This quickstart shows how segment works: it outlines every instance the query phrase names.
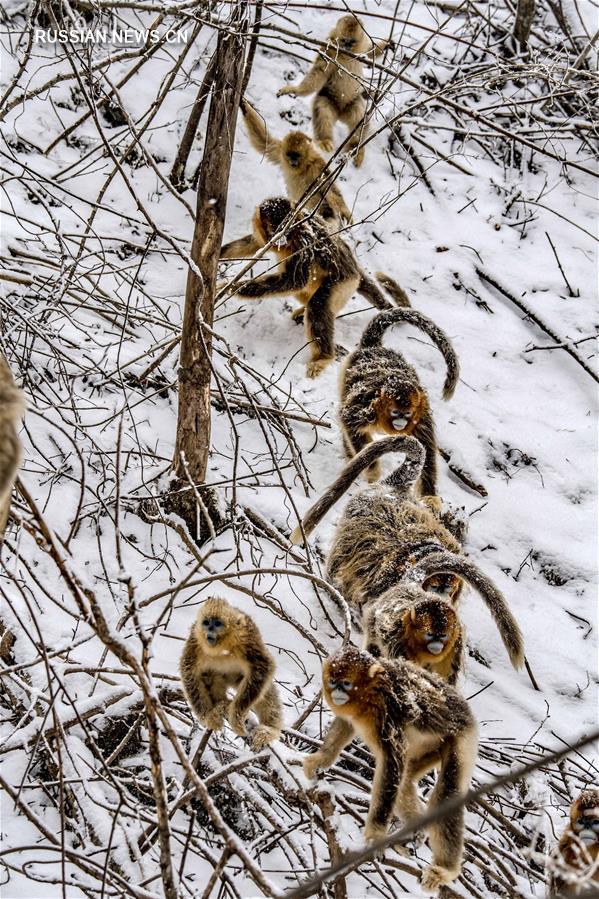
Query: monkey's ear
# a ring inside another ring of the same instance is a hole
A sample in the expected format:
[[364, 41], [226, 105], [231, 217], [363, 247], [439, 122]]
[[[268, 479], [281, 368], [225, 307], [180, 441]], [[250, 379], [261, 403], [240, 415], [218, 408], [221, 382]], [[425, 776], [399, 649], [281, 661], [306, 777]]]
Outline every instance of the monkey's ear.
[[368, 670], [368, 675], [370, 679], [374, 678], [378, 674], [384, 671], [383, 667], [380, 663], [376, 662], [370, 666]]

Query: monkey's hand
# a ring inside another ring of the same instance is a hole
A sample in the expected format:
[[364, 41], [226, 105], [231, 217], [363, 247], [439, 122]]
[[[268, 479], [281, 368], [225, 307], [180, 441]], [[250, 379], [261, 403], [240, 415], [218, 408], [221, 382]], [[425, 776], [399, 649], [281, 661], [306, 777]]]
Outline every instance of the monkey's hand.
[[432, 865], [423, 872], [421, 880], [421, 887], [426, 892], [435, 893], [442, 885], [452, 882], [458, 875], [460, 870], [453, 871], [438, 865]]
[[334, 149], [334, 144], [332, 140], [322, 140], [318, 142], [318, 146], [322, 149], [323, 152], [328, 153], [332, 153]]
[[311, 378], [315, 378], [319, 376], [326, 367], [333, 361], [333, 357], [322, 357], [308, 363], [307, 368], [307, 376]]
[[278, 90], [276, 96], [279, 97], [286, 95], [291, 95], [295, 96], [297, 88], [293, 85], [287, 85]]
[[315, 780], [318, 769], [324, 767], [324, 765], [321, 753], [316, 753], [305, 756], [303, 760], [303, 767], [305, 776], [310, 780]]
[[280, 737], [280, 730], [274, 727], [262, 724], [255, 728], [252, 734], [252, 747], [255, 751], [259, 751], [263, 749], [268, 745]]
[[227, 710], [228, 702], [226, 701], [221, 701], [214, 706], [203, 715], [201, 716], [200, 721], [205, 727], [211, 730], [220, 730], [223, 728]]
[[370, 843], [375, 842], [386, 836], [387, 828], [367, 821], [365, 826], [364, 835], [365, 842]]
[[232, 701], [229, 706], [227, 716], [231, 727], [236, 734], [243, 737], [247, 736], [245, 721], [248, 712], [239, 709]]

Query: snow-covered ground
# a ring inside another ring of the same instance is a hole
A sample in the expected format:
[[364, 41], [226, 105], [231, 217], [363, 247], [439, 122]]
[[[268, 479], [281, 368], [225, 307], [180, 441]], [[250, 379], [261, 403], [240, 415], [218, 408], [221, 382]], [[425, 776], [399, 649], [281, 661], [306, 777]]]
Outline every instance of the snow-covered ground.
[[[22, 480], [75, 576], [94, 592], [111, 626], [140, 654], [123, 575], [130, 576], [143, 625], [152, 639], [151, 669], [175, 730], [192, 756], [201, 739], [176, 691], [178, 657], [200, 601], [214, 591], [251, 612], [276, 657], [289, 730], [263, 762], [253, 764], [244, 742], [227, 730], [203, 747], [202, 777], [239, 758], [240, 763], [213, 794], [228, 823], [277, 890], [288, 889], [330, 860], [318, 818], [311, 821], [297, 758], [317, 740], [329, 717], [319, 706], [302, 716], [318, 692], [321, 657], [341, 642], [342, 612], [309, 575], [319, 576], [340, 506], [327, 515], [305, 551], [286, 552], [284, 537], [344, 464], [336, 416], [339, 361], [316, 380], [307, 379], [304, 331], [290, 320], [291, 300], [227, 301], [217, 310], [215, 366], [231, 402], [232, 418], [219, 403], [214, 411], [209, 483], [219, 486], [221, 506], [235, 502], [235, 524], [198, 552], [173, 526], [140, 518], [140, 502], [166, 488], [177, 420], [177, 352], [173, 350], [141, 385], [136, 379], [179, 332], [195, 199], [190, 188], [179, 198], [163, 184], [217, 37], [204, 25], [171, 84], [165, 82], [181, 47], [159, 50], [118, 92], [130, 118], [140, 126], [159, 90], [167, 96], [140, 139], [145, 150], [123, 164], [126, 186], [98, 128], [121, 152], [129, 143], [126, 124], [111, 126], [100, 111], [44, 155], [49, 145], [87, 110], [81, 82], [65, 79], [16, 106], [4, 120], [2, 269], [33, 278], [29, 284], [2, 279], [2, 346], [27, 395]], [[477, 274], [483, 269], [569, 343], [592, 337], [596, 306], [595, 178], [530, 149], [497, 137], [490, 155], [486, 124], [463, 118], [461, 138], [446, 107], [426, 102], [402, 122], [405, 136], [416, 133], [461, 166], [459, 170], [414, 141], [432, 192], [397, 143], [390, 153], [387, 132], [373, 139], [361, 170], [347, 162], [339, 183], [356, 221], [346, 234], [365, 270], [385, 270], [401, 283], [418, 309], [447, 331], [461, 359], [461, 381], [451, 402], [442, 402], [443, 360], [418, 331], [398, 329], [387, 338], [415, 364], [431, 398], [441, 447], [488, 492], [484, 498], [465, 487], [440, 459], [440, 491], [446, 502], [464, 508], [471, 524], [465, 549], [506, 595], [525, 635], [527, 657], [538, 691], [526, 671], [512, 671], [493, 622], [474, 592], [462, 605], [470, 650], [461, 687], [480, 723], [481, 747], [477, 782], [530, 760], [539, 747], [558, 748], [597, 727], [596, 604], [596, 384], [577, 362]], [[103, 646], [79, 612], [55, 562], [39, 542], [31, 506], [21, 496], [3, 553], [2, 620], [17, 638], [3, 680], [3, 777], [32, 813], [30, 820], [6, 795], [2, 802], [3, 898], [71, 896], [100, 892], [107, 845], [111, 861], [108, 893], [123, 875], [135, 896], [161, 896], [158, 844], [139, 856], [137, 839], [154, 818], [145, 726], [114, 760], [106, 761], [140, 714], [140, 685]], [[514, 896], [543, 896], [543, 870], [527, 851], [537, 829], [553, 844], [572, 797], [597, 774], [589, 748], [559, 772], [553, 766], [493, 799], [492, 807], [527, 838], [522, 845], [481, 807], [468, 812], [470, 846], [463, 880], [452, 895], [508, 895], [502, 864], [510, 870]], [[412, 80], [443, 85], [460, 59], [462, 81], [448, 95], [493, 117], [493, 105], [525, 88], [516, 82], [488, 84], [485, 19], [452, 19], [443, 35], [430, 37], [448, 11], [419, 2], [401, 7], [393, 33], [399, 49], [390, 70], [429, 41], [405, 71]], [[300, 7], [264, 11], [263, 45], [258, 49], [247, 94], [278, 137], [291, 125], [310, 130], [310, 101], [275, 95], [278, 87], [305, 72], [313, 53], [301, 35], [323, 38], [340, 11]], [[253, 207], [265, 197], [285, 193], [280, 171], [253, 152], [239, 121], [230, 183], [225, 240], [247, 233]], [[201, 896], [223, 847], [199, 804], [172, 818], [174, 867], [183, 871], [181, 895]], [[428, 855], [422, 847], [408, 860], [392, 854], [347, 878], [348, 897], [420, 895], [414, 872]], [[323, 779], [333, 790], [341, 849], [359, 846], [368, 793], [368, 769], [354, 764]], [[73, 71], [61, 48], [36, 45], [13, 97]], [[336, 322], [336, 342], [351, 351], [374, 310], [356, 296]], [[261, 894], [233, 854], [213, 895], [252, 897]], [[373, 119], [374, 129], [422, 97], [401, 80], [393, 85]], [[529, 139], [592, 170], [591, 148], [550, 130], [545, 142]], [[395, 1], [355, 6], [373, 37], [389, 36]], [[170, 802], [183, 781], [183, 769], [169, 740], [161, 740]], [[292, 417], [250, 417], [246, 390], [263, 407], [275, 401]], [[247, 518], [247, 508], [275, 526], [284, 539], [279, 546]], [[3, 92], [19, 68], [4, 34]], [[113, 61], [108, 77], [115, 86], [133, 63]], [[201, 157], [205, 116], [187, 170], [193, 172]], [[594, 344], [589, 339], [575, 350], [593, 368]], [[543, 11], [536, 30], [554, 36], [555, 22]], [[298, 33], [287, 48], [274, 27]], [[501, 4], [495, 20], [509, 28], [510, 14]], [[25, 21], [15, 4], [10, 22], [16, 31]], [[84, 873], [75, 857], [83, 855], [97, 868]], [[61, 840], [71, 853], [61, 868]], [[475, 43], [464, 60], [466, 39]]]

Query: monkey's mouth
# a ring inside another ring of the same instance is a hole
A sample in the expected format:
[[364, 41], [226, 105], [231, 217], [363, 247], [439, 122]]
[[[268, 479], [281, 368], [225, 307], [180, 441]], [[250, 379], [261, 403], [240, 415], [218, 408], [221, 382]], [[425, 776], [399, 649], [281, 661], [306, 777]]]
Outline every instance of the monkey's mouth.
[[350, 700], [348, 695], [344, 690], [336, 689], [331, 692], [331, 697], [334, 703], [339, 706], [345, 704]]
[[410, 417], [399, 413], [391, 413], [391, 425], [393, 429], [397, 431], [401, 431], [406, 428], [410, 421]]
[[578, 834], [578, 837], [584, 844], [589, 845], [593, 844], [599, 841], [599, 834], [594, 831], [589, 829], [585, 829]]
[[440, 641], [432, 641], [427, 644], [427, 649], [431, 654], [436, 655], [440, 654], [444, 650], [445, 646], [444, 642]]
[[206, 639], [209, 645], [214, 646], [218, 641], [218, 637], [216, 634], [212, 633], [207, 633], [206, 635]]

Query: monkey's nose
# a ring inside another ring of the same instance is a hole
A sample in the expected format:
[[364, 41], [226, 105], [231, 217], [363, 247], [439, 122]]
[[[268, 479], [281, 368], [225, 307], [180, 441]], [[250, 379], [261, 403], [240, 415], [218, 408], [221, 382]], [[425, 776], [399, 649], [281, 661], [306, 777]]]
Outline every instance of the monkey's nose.
[[443, 651], [444, 647], [444, 641], [440, 640], [432, 641], [426, 645], [429, 652], [435, 655], [439, 654]]

